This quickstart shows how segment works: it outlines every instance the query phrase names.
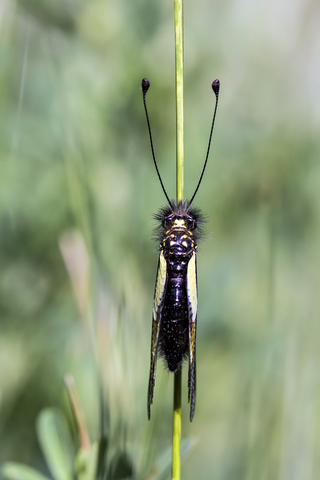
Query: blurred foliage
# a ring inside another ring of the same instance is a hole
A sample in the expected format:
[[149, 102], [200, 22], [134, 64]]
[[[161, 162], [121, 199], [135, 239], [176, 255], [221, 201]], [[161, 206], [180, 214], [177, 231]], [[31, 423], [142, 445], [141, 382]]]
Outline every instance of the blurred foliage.
[[[92, 444], [97, 446], [103, 430], [109, 441], [106, 463], [115, 473], [117, 464], [128, 463], [135, 478], [144, 478], [160, 465], [165, 479], [166, 451], [171, 435], [172, 378], [159, 365], [151, 423], [146, 420], [146, 395], [148, 378], [152, 299], [157, 261], [156, 246], [152, 240], [153, 214], [165, 202], [152, 163], [140, 88], [141, 79], [147, 75], [151, 83], [148, 101], [157, 158], [165, 186], [173, 198], [175, 189], [173, 14], [172, 2], [79, 0], [1, 0], [0, 5], [0, 387], [0, 461], [10, 478], [33, 479], [55, 475], [36, 433], [36, 420], [43, 408], [58, 407], [70, 447], [72, 469], [80, 444], [62, 378], [72, 371]], [[319, 377], [320, 202], [319, 125], [320, 120], [319, 9], [315, 0], [289, 2], [217, 1], [185, 2], [185, 140], [186, 160], [185, 193], [190, 199], [204, 160], [214, 102], [210, 86], [213, 79], [221, 79], [220, 101], [209, 165], [195, 203], [207, 214], [206, 237], [201, 244], [198, 265], [199, 287], [198, 337], [198, 392], [195, 419], [190, 426], [186, 404], [186, 375], [183, 381], [183, 433], [198, 439], [182, 468], [183, 478], [310, 480], [320, 477]], [[99, 418], [100, 395], [105, 398], [103, 421]]]

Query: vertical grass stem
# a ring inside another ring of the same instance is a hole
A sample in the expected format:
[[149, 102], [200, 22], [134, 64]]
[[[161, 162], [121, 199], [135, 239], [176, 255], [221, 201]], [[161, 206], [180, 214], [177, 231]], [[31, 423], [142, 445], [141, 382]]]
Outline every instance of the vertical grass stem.
[[184, 148], [183, 107], [183, 0], [174, 0], [174, 15], [175, 37], [175, 79], [176, 101], [176, 196], [178, 201], [183, 200], [184, 174]]
[[172, 480], [180, 480], [181, 460], [180, 461], [181, 439], [181, 382], [182, 372], [181, 367], [174, 375], [174, 393], [173, 406], [174, 410], [173, 415], [173, 432], [172, 455]]
[[[174, 0], [174, 17], [175, 39], [175, 80], [176, 102], [176, 195], [177, 201], [183, 200], [184, 174], [184, 139], [183, 116], [183, 0]], [[180, 480], [180, 466], [181, 462], [180, 458], [181, 440], [181, 367], [174, 375], [174, 390], [173, 413], [173, 427], [172, 460], [172, 480]]]

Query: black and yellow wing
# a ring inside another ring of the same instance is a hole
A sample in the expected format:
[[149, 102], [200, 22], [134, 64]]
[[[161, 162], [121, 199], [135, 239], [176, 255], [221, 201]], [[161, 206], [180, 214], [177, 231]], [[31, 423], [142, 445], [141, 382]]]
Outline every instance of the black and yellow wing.
[[162, 316], [162, 311], [167, 285], [167, 263], [163, 253], [163, 251], [160, 252], [155, 289], [153, 308], [152, 334], [151, 343], [151, 352], [150, 371], [148, 393], [148, 419], [150, 419], [150, 409], [153, 402], [153, 394], [155, 382], [156, 365], [159, 336], [161, 318]]
[[197, 280], [196, 257], [196, 253], [194, 252], [188, 264], [187, 275], [187, 286], [188, 308], [189, 334], [189, 361], [188, 384], [188, 400], [190, 403], [190, 421], [192, 421], [195, 409], [196, 387], [196, 337], [197, 315]]

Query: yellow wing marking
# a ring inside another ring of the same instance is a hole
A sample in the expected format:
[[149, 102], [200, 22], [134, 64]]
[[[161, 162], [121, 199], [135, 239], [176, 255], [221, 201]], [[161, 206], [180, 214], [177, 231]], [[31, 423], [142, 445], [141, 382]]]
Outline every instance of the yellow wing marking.
[[197, 307], [197, 286], [196, 263], [196, 255], [194, 252], [188, 264], [187, 277], [187, 287], [188, 305], [189, 327], [189, 360], [192, 365], [194, 354], [195, 349], [196, 331]]
[[159, 307], [160, 304], [164, 294], [166, 282], [167, 270], [167, 263], [165, 259], [162, 250], [160, 253], [158, 269], [157, 276], [155, 292], [154, 298], [153, 309], [153, 320], [156, 321], [157, 319], [157, 314]]
[[196, 256], [195, 252], [194, 252], [188, 264], [187, 277], [187, 288], [188, 300], [189, 314], [189, 318], [192, 322], [196, 322], [197, 310], [197, 287], [196, 264]]
[[188, 384], [188, 399], [190, 403], [190, 421], [192, 421], [195, 408], [196, 384], [196, 336], [197, 314], [197, 284], [196, 261], [195, 251], [188, 263], [187, 278], [188, 313], [189, 325], [189, 361]]
[[148, 393], [148, 417], [150, 420], [150, 413], [151, 405], [153, 401], [153, 393], [155, 382], [156, 365], [158, 344], [159, 334], [160, 328], [161, 312], [163, 304], [163, 301], [166, 289], [167, 273], [167, 263], [165, 259], [162, 251], [160, 252], [154, 298], [153, 310], [152, 332], [151, 347], [151, 354], [150, 369]]

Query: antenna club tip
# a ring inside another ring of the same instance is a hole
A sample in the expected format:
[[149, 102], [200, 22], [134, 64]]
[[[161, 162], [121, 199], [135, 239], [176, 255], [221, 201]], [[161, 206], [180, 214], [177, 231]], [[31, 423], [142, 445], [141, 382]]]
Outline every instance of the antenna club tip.
[[220, 86], [220, 81], [217, 79], [212, 82], [212, 88], [215, 94], [217, 95], [219, 94]]
[[142, 83], [142, 90], [145, 95], [148, 90], [150, 86], [150, 83], [148, 79], [147, 78], [143, 78]]

